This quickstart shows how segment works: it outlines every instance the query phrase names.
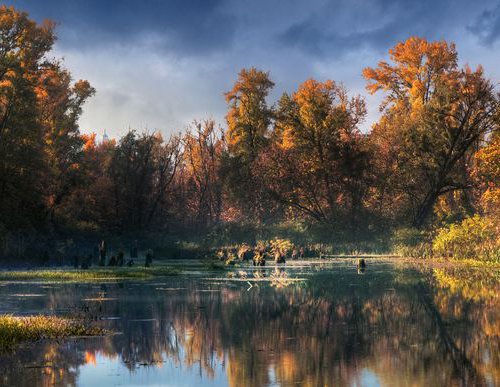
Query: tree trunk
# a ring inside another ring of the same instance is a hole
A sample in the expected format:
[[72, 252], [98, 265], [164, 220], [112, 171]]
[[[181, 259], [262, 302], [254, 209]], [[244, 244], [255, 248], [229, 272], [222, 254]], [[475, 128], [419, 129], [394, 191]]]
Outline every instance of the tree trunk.
[[439, 191], [441, 190], [434, 190], [427, 194], [423, 202], [419, 207], [416, 215], [413, 221], [413, 226], [420, 229], [425, 225], [433, 209], [437, 199], [440, 196]]

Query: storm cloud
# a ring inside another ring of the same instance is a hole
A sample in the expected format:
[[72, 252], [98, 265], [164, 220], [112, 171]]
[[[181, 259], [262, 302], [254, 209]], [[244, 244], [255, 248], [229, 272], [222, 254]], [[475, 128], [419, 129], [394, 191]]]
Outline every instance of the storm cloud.
[[[461, 61], [473, 64], [484, 63], [487, 75], [498, 81], [500, 74], [495, 49], [500, 33], [500, 2], [496, 0], [478, 2], [435, 0], [410, 1], [384, 0], [319, 0], [245, 1], [223, 0], [145, 0], [141, 1], [79, 0], [19, 0], [6, 3], [28, 12], [36, 21], [48, 18], [57, 22], [58, 39], [54, 51], [54, 56], [62, 56], [75, 77], [88, 79], [97, 90], [97, 94], [86, 106], [81, 121], [81, 130], [101, 133], [105, 128], [113, 137], [122, 134], [130, 127], [156, 129], [169, 133], [181, 130], [194, 119], [215, 118], [223, 125], [226, 106], [222, 94], [230, 88], [241, 67], [256, 66], [269, 72], [276, 85], [270, 103], [284, 91], [293, 91], [299, 83], [311, 77], [323, 80], [328, 78], [343, 82], [353, 93], [364, 93], [364, 81], [361, 76], [362, 67], [375, 65], [379, 60], [387, 58], [387, 50], [398, 41], [413, 35], [434, 39], [448, 39], [456, 42]], [[369, 112], [367, 128], [377, 116], [378, 97], [367, 97]]]

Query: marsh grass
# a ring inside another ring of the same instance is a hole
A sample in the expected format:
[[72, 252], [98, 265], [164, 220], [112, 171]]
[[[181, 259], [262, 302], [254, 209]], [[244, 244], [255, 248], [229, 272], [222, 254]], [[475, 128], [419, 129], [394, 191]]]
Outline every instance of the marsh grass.
[[22, 342], [29, 341], [33, 342], [43, 339], [56, 339], [74, 336], [91, 336], [102, 335], [107, 332], [103, 329], [98, 327], [92, 326], [84, 321], [52, 316], [45, 316], [41, 315], [24, 317], [17, 317], [10, 315], [0, 315], [0, 350], [8, 350]]
[[147, 279], [164, 276], [178, 275], [181, 271], [180, 269], [168, 266], [158, 266], [149, 268], [143, 267], [119, 268], [92, 268], [87, 270], [69, 269], [40, 269], [17, 271], [0, 271], [0, 280], [9, 281], [37, 280], [58, 281], [66, 281], [85, 282], [127, 279]]

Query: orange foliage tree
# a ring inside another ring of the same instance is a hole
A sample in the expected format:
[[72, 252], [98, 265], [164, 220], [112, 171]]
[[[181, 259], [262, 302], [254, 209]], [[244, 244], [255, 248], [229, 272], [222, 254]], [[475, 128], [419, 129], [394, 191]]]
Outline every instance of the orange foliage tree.
[[278, 104], [274, 131], [272, 136], [273, 146], [262, 155], [258, 168], [272, 196], [295, 213], [309, 216], [318, 221], [330, 222], [347, 210], [355, 219], [361, 208], [366, 186], [362, 181], [367, 170], [367, 155], [364, 137], [359, 130], [358, 124], [364, 119], [366, 112], [364, 101], [360, 96], [350, 98], [344, 87], [332, 81], [320, 82], [310, 79], [302, 84], [293, 95], [284, 94]]
[[86, 99], [93, 94], [94, 90], [86, 81], [72, 82], [70, 73], [62, 67], [59, 62], [47, 59], [47, 54], [51, 49], [55, 40], [54, 23], [48, 21], [38, 24], [29, 18], [27, 14], [5, 6], [0, 6], [0, 109], [0, 201], [0, 219], [10, 227], [17, 228], [42, 227], [47, 216], [51, 220], [55, 209], [74, 187], [83, 144], [80, 139], [77, 122], [82, 110], [82, 106]]
[[223, 155], [221, 175], [224, 180], [227, 193], [227, 199], [232, 203], [232, 207], [237, 207], [242, 216], [260, 219], [267, 210], [262, 206], [266, 201], [260, 184], [256, 179], [252, 171], [255, 160], [268, 143], [268, 133], [273, 113], [271, 108], [267, 105], [266, 99], [274, 84], [269, 78], [269, 74], [254, 68], [241, 70], [232, 90], [225, 94], [229, 108], [226, 118], [228, 127], [225, 136], [227, 143], [227, 151]]
[[68, 71], [61, 67], [60, 63], [53, 62], [42, 65], [36, 91], [38, 99], [39, 119], [43, 127], [45, 146], [44, 146], [47, 169], [46, 180], [52, 182], [44, 186], [44, 194], [48, 217], [53, 223], [56, 210], [75, 187], [82, 183], [81, 159], [83, 155], [83, 143], [79, 131], [78, 120], [82, 112], [82, 104], [95, 93], [95, 89], [91, 87], [88, 81], [80, 80], [72, 84], [71, 75]]
[[412, 217], [414, 226], [421, 227], [427, 222], [438, 198], [448, 192], [467, 189], [470, 185], [464, 170], [478, 143], [489, 132], [497, 127], [494, 116], [498, 106], [498, 99], [494, 93], [493, 84], [485, 78], [481, 66], [474, 71], [468, 67], [458, 68], [456, 46], [443, 41], [430, 42], [422, 38], [412, 37], [389, 50], [391, 63], [381, 61], [376, 68], [364, 68], [363, 75], [368, 81], [367, 89], [371, 93], [381, 91], [386, 94], [381, 106], [383, 115], [373, 129], [372, 138], [377, 147], [377, 159], [376, 166], [380, 173], [378, 192], [389, 193], [386, 204], [393, 207], [395, 202], [408, 211], [402, 213]]
[[500, 133], [496, 133], [493, 137], [488, 145], [479, 150], [475, 155], [474, 176], [479, 183], [482, 191], [481, 200], [481, 204], [486, 214], [496, 221], [498, 226], [500, 226]]
[[207, 120], [202, 123], [195, 122], [192, 127], [182, 136], [183, 154], [183, 162], [181, 174], [185, 191], [186, 205], [189, 210], [193, 226], [209, 227], [218, 224], [221, 218], [223, 202], [223, 189], [219, 175], [221, 156], [226, 148], [226, 144], [218, 131], [214, 120]]

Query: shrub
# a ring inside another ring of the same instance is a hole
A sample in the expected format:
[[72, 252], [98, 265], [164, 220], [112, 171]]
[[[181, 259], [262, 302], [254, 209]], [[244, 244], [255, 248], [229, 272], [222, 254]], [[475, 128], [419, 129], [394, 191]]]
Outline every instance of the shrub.
[[282, 239], [276, 238], [274, 239], [269, 241], [271, 252], [273, 255], [278, 254], [285, 255], [283, 256], [288, 256], [291, 252], [294, 247], [294, 245], [291, 241], [287, 239]]
[[491, 221], [476, 214], [474, 217], [466, 218], [460, 223], [451, 225], [440, 230], [434, 239], [433, 244], [433, 252], [439, 255], [457, 258], [469, 258], [487, 260], [498, 260], [500, 257], [500, 244], [496, 235], [495, 229]]

